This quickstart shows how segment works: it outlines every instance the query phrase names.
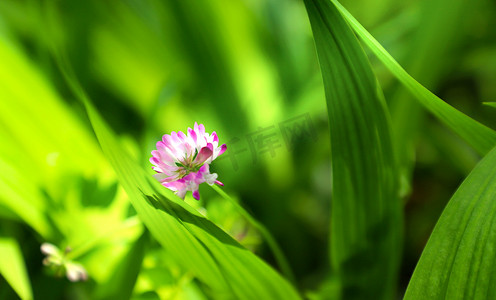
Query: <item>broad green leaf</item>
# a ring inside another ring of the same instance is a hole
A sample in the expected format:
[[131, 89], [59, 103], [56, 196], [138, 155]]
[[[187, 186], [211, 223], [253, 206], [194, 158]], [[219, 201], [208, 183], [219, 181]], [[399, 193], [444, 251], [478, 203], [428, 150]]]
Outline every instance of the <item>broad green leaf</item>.
[[337, 0], [329, 0], [333, 6], [337, 8], [356, 33], [370, 49], [394, 75], [413, 95], [422, 105], [460, 136], [476, 150], [481, 154], [484, 155], [496, 145], [496, 132], [459, 111], [454, 108], [435, 95], [419, 83], [406, 72], [395, 60], [374, 38]]
[[494, 274], [496, 259], [496, 147], [487, 156], [482, 159], [460, 186], [444, 210], [423, 252], [406, 292], [405, 299], [496, 299], [496, 278]]
[[327, 0], [306, 0], [305, 2], [312, 27], [325, 89], [330, 127], [332, 170], [331, 228], [330, 242], [331, 246], [331, 263], [337, 272], [342, 285], [341, 292], [343, 299], [387, 299], [393, 297], [399, 264], [401, 249], [401, 209], [398, 194], [397, 174], [392, 147], [389, 116], [381, 91], [363, 50], [346, 22], [335, 7]]
[[10, 285], [14, 289], [21, 299], [33, 299], [31, 285], [27, 273], [23, 257], [17, 241], [11, 238], [5, 237], [0, 237], [0, 273]]

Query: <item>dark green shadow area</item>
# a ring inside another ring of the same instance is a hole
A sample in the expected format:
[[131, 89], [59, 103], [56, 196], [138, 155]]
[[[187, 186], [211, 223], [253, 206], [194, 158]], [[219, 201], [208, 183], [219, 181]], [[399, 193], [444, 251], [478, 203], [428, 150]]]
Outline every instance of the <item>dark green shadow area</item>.
[[384, 292], [384, 283], [395, 278], [386, 278], [384, 274], [390, 274], [384, 270], [387, 266], [377, 264], [377, 261], [381, 261], [387, 259], [391, 254], [382, 250], [386, 248], [392, 243], [389, 237], [383, 234], [384, 229], [394, 225], [394, 214], [386, 216], [374, 224], [370, 225], [365, 234], [366, 238], [362, 247], [355, 247], [341, 263], [341, 267], [345, 270], [352, 270], [347, 272], [342, 272], [342, 293], [351, 299], [380, 299]]
[[183, 223], [187, 223], [194, 225], [220, 242], [227, 245], [234, 246], [241, 249], [245, 249], [229, 235], [210, 221], [202, 217], [196, 216], [177, 204], [163, 196], [157, 191], [153, 194], [147, 194], [138, 188], [140, 191], [144, 199], [153, 207], [164, 212]]

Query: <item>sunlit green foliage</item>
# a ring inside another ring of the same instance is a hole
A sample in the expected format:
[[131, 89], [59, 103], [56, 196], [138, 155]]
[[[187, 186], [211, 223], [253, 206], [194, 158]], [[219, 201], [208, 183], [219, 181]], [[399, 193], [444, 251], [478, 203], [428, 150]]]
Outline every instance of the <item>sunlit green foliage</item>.
[[[491, 274], [495, 259], [493, 225], [495, 193], [496, 94], [496, 4], [489, 1], [413, 0], [409, 1], [261, 0], [144, 0], [106, 1], [52, 0], [2, 0], [0, 8], [0, 299], [398, 299], [491, 299], [496, 293]], [[184, 201], [154, 180], [148, 158], [163, 134], [190, 128], [196, 122], [205, 124], [229, 149], [211, 165], [225, 187], [200, 186], [202, 200], [196, 201], [189, 194]], [[60, 249], [62, 259], [83, 265], [90, 277], [85, 282], [69, 282], [62, 268], [43, 265], [42, 243], [51, 243]]]

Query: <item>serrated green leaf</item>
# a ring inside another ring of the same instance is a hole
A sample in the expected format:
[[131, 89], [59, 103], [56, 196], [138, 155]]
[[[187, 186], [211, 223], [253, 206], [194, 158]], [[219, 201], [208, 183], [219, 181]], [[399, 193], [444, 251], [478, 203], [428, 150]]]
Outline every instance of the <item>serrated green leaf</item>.
[[494, 274], [496, 259], [496, 147], [485, 157], [478, 164], [460, 186], [444, 210], [423, 252], [406, 292], [405, 299], [496, 299], [496, 278]]
[[331, 230], [331, 260], [341, 282], [341, 292], [343, 299], [390, 299], [394, 292], [400, 257], [401, 241], [401, 208], [398, 193], [397, 173], [392, 148], [389, 117], [382, 94], [364, 52], [353, 33], [336, 8], [327, 0], [306, 0], [305, 2], [312, 27], [323, 79], [326, 95], [330, 127], [332, 171]]
[[454, 108], [435, 95], [411, 77], [365, 28], [336, 0], [329, 0], [339, 11], [356, 33], [375, 55], [412, 94], [422, 105], [455, 132], [459, 135], [478, 152], [483, 155], [490, 151], [496, 144], [496, 132], [459, 111]]
[[27, 273], [23, 257], [17, 241], [11, 238], [5, 237], [0, 237], [0, 273], [17, 293], [21, 299], [33, 299], [31, 285]]

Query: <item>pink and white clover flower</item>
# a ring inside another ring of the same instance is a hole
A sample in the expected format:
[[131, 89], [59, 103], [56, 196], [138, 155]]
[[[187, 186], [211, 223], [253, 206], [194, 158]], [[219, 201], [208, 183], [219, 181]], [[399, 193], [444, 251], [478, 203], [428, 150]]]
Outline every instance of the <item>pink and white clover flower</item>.
[[219, 156], [225, 152], [227, 148], [226, 144], [219, 145], [218, 137], [215, 131], [210, 134], [205, 132], [205, 128], [203, 124], [198, 125], [195, 121], [194, 129], [188, 128], [187, 135], [180, 131], [163, 135], [162, 140], [156, 143], [157, 150], [152, 151], [150, 161], [153, 165], [152, 169], [158, 173], [153, 176], [164, 186], [175, 192], [179, 197], [184, 198], [187, 191], [191, 191], [195, 199], [199, 200], [200, 196], [198, 190], [201, 183], [205, 182], [210, 185], [216, 184], [223, 185], [217, 178], [217, 173], [210, 174], [209, 164]]

